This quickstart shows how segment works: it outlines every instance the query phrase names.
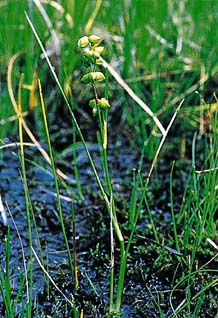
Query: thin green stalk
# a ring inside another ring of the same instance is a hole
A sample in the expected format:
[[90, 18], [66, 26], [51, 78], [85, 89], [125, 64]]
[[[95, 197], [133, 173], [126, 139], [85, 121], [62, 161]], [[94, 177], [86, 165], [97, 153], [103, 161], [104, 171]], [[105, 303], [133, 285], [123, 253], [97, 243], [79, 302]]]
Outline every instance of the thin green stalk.
[[[122, 298], [125, 278], [126, 269], [127, 255], [125, 249], [124, 239], [120, 229], [120, 227], [116, 214], [116, 208], [115, 203], [113, 197], [112, 198], [112, 208], [113, 218], [112, 218], [115, 228], [116, 233], [116, 227], [120, 235], [118, 238], [119, 238], [120, 248], [120, 265], [118, 279], [116, 299], [115, 304], [115, 308], [113, 308], [113, 311], [118, 312], [116, 313], [120, 312], [122, 302]], [[101, 127], [103, 140], [102, 141], [103, 166], [104, 167], [105, 179], [106, 179], [107, 191], [112, 194], [113, 192], [111, 184], [111, 179], [110, 179], [108, 163], [107, 154], [107, 127], [108, 111], [107, 109], [102, 111], [103, 125], [103, 127]], [[114, 267], [112, 267], [112, 270], [111, 277], [114, 276]], [[110, 304], [113, 301], [111, 300], [110, 300]], [[113, 286], [112, 284], [111, 288], [112, 290]], [[111, 296], [113, 295], [111, 291]]]
[[[195, 133], [193, 138], [192, 145], [192, 167], [194, 172], [195, 170], [195, 165], [196, 167], [195, 160], [195, 155], [196, 143], [197, 133]], [[193, 177], [194, 183], [194, 190], [196, 194], [197, 191], [197, 183], [196, 176], [194, 173]]]
[[108, 111], [107, 109], [102, 111], [102, 123], [101, 127], [102, 145], [102, 150], [103, 164], [105, 177], [107, 189], [107, 193], [111, 193], [112, 189], [110, 176], [109, 171], [107, 155], [107, 125]]
[[121, 309], [122, 300], [124, 285], [125, 276], [126, 270], [127, 258], [127, 254], [125, 250], [125, 245], [123, 240], [120, 240], [120, 264], [118, 280], [117, 292], [115, 306], [115, 312], [119, 313]]
[[153, 301], [159, 312], [159, 314], [158, 318], [165, 318], [165, 315], [161, 308], [161, 300], [159, 298], [161, 297], [158, 297], [158, 290], [157, 293], [157, 297], [159, 299], [155, 299], [157, 298], [152, 294], [154, 294], [154, 291], [152, 290], [150, 290], [149, 285], [146, 284], [146, 286], [151, 297], [151, 298]]
[[174, 211], [173, 194], [173, 171], [175, 163], [175, 160], [172, 165], [172, 166], [170, 174], [170, 197], [171, 209], [171, 213], [173, 228], [175, 242], [176, 246], [176, 250], [179, 252], [180, 252], [178, 236], [177, 229], [176, 221]]
[[48, 125], [47, 118], [44, 101], [43, 97], [41, 84], [40, 80], [38, 80], [40, 96], [42, 111], [43, 118], [45, 129], [49, 151], [50, 158], [51, 162], [51, 164], [54, 180], [57, 197], [58, 210], [59, 214], [60, 222], [64, 239], [66, 246], [68, 257], [70, 268], [72, 274], [74, 278], [74, 269], [68, 240], [65, 228], [63, 215], [61, 202], [60, 195], [58, 180], [54, 161], [53, 152], [51, 143], [49, 130]]
[[136, 197], [137, 191], [136, 176], [135, 169], [133, 172], [133, 181], [131, 195], [129, 211], [128, 216], [129, 214], [129, 229], [131, 229], [133, 225], [134, 226], [136, 211], [136, 207], [137, 195]]
[[21, 249], [23, 262], [24, 272], [25, 273], [24, 275], [20, 274], [20, 284], [19, 289], [15, 298], [14, 303], [16, 304], [19, 300], [19, 299], [21, 295], [22, 299], [24, 298], [23, 296], [24, 292], [23, 294], [24, 282], [26, 287], [27, 301], [28, 303], [29, 292], [28, 273], [28, 269], [26, 264], [26, 260], [23, 243], [22, 244], [22, 239], [19, 232], [18, 228], [11, 212], [8, 206], [7, 205], [7, 209], [11, 218], [15, 229], [19, 240]]
[[109, 312], [111, 313], [113, 312], [114, 300], [114, 264], [115, 266], [114, 257], [114, 243], [113, 226], [113, 195], [111, 191], [110, 206], [110, 234], [111, 252], [111, 262], [110, 279], [110, 299]]
[[[74, 175], [76, 180], [76, 184], [78, 191], [78, 193], [80, 197], [80, 199], [84, 199], [84, 197], [82, 191], [81, 185], [79, 172], [78, 167], [78, 165], [76, 163], [77, 156], [77, 152], [76, 147], [73, 147], [73, 158], [75, 163], [74, 166]], [[73, 128], [73, 145], [76, 145], [76, 132]]]
[[148, 214], [148, 215], [151, 225], [155, 239], [157, 243], [160, 243], [159, 236], [158, 238], [158, 233], [154, 223], [154, 221], [150, 207], [146, 196], [146, 192], [144, 195], [144, 199]]
[[[179, 289], [179, 286], [184, 284], [187, 279], [188, 281], [191, 276], [192, 280], [192, 281], [196, 282], [196, 280], [195, 276], [197, 276], [197, 274], [202, 275], [202, 274], [211, 272], [212, 273], [217, 274], [217, 270], [215, 269], [204, 269], [202, 268], [206, 265], [203, 265], [199, 270], [193, 271], [182, 278], [180, 279], [182, 280], [178, 281], [172, 289], [169, 296], [170, 300], [169, 300], [173, 313], [169, 318], [173, 318], [178, 317], [177, 314], [181, 314], [180, 313], [186, 306], [187, 308], [187, 303], [186, 299], [183, 299], [183, 300], [177, 308], [174, 308], [173, 303], [172, 305], [173, 295], [175, 291]], [[193, 303], [193, 301], [197, 300], [203, 292], [204, 292], [210, 287], [218, 285], [218, 278], [215, 278], [214, 280], [205, 284], [204, 288], [203, 288], [192, 297], [190, 303]], [[190, 316], [189, 316], [187, 317], [192, 317]]]
[[11, 252], [10, 254], [11, 245], [10, 232], [10, 228], [8, 225], [7, 233], [7, 237], [5, 241], [5, 272], [3, 273], [2, 269], [0, 272], [0, 286], [2, 297], [4, 302], [5, 308], [7, 315], [8, 318], [13, 318], [14, 312], [14, 304], [12, 300], [12, 294], [10, 278], [10, 258]]
[[11, 303], [12, 292], [11, 290], [10, 273], [10, 247], [11, 249], [10, 242], [10, 229], [8, 226], [8, 230], [6, 244], [6, 264], [5, 279], [5, 283], [6, 297], [8, 308], [9, 315], [13, 313], [13, 305], [10, 309]]
[[77, 288], [79, 285], [78, 273], [77, 258], [76, 241], [76, 221], [74, 208], [73, 201], [72, 203], [72, 207], [71, 211], [73, 226], [73, 247], [74, 263], [74, 268], [75, 284]]
[[[100, 126], [101, 149], [103, 161], [103, 166], [105, 177], [107, 192], [111, 197], [110, 208], [109, 212], [112, 218], [112, 222], [120, 244], [120, 264], [118, 280], [117, 289], [117, 293], [116, 297], [115, 308], [113, 304], [114, 286], [114, 254], [112, 260], [112, 264], [110, 278], [110, 312], [120, 312], [124, 283], [126, 267], [127, 256], [126, 254], [124, 240], [116, 214], [116, 208], [113, 196], [113, 193], [109, 171], [107, 153], [107, 147], [108, 133], [107, 129], [108, 121], [108, 109], [100, 109], [98, 106], [98, 114]], [[105, 98], [108, 99], [108, 73], [106, 70], [106, 79], [105, 94]], [[92, 86], [96, 103], [98, 99], [97, 91], [94, 82]]]
[[28, 189], [27, 179], [26, 172], [25, 161], [24, 150], [23, 135], [22, 122], [23, 124], [22, 113], [21, 91], [21, 89], [23, 81], [23, 76], [22, 74], [19, 82], [18, 93], [18, 114], [19, 128], [20, 150], [21, 153], [19, 159], [20, 157], [21, 167], [21, 174], [24, 190], [26, 205], [27, 218], [27, 222], [29, 237], [29, 272], [28, 270], [29, 276], [29, 284], [27, 281], [26, 283], [29, 288], [27, 291], [27, 318], [31, 318], [32, 314], [32, 297], [33, 275], [33, 265], [32, 244], [32, 237], [31, 216], [31, 212], [32, 208], [31, 201]]
[[[112, 192], [111, 181], [109, 173], [108, 161], [107, 156], [108, 135], [108, 108], [100, 110], [99, 106], [98, 108], [98, 115], [100, 127], [101, 146], [102, 152], [103, 166], [104, 170], [107, 192], [108, 195]], [[108, 100], [108, 80], [109, 82], [108, 75], [108, 71], [106, 68], [105, 87], [105, 99]], [[95, 84], [92, 85], [92, 86], [94, 93], [94, 95], [97, 102], [98, 99], [97, 91], [95, 85]]]

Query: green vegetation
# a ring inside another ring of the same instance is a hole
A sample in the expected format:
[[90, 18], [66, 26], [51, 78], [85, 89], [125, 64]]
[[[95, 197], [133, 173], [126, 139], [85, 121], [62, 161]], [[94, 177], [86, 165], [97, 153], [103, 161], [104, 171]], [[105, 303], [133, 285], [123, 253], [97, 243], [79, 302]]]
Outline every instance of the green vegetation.
[[[2, 217], [0, 276], [0, 317], [14, 318], [47, 317], [126, 317], [130, 314], [143, 317], [216, 317], [218, 308], [217, 243], [218, 177], [217, 78], [217, 6], [215, 1], [174, 1], [170, 0], [102, 1], [71, 1], [9, 0], [0, 2], [0, 41], [1, 45], [0, 66], [0, 147], [2, 172], [5, 166], [4, 155], [8, 150], [17, 157], [19, 174], [16, 178], [21, 181], [22, 209], [16, 201], [8, 204], [3, 184], [0, 196], [0, 210]], [[50, 218], [46, 214], [51, 207], [58, 221], [57, 228], [49, 227]], [[65, 253], [62, 261], [55, 260], [55, 270], [51, 256], [51, 246], [57, 256], [60, 248]], [[31, 177], [35, 167], [49, 178], [44, 182]], [[93, 235], [83, 234], [82, 217], [84, 217]], [[45, 201], [44, 192], [54, 196], [56, 201]], [[33, 192], [39, 187], [39, 198], [34, 197]], [[38, 284], [39, 269], [44, 282]], [[19, 250], [21, 255], [15, 261], [15, 250]], [[56, 231], [60, 245], [55, 246]], [[38, 285], [44, 289], [37, 293]], [[37, 211], [38, 200], [41, 206]], [[6, 180], [10, 184], [10, 175]]]

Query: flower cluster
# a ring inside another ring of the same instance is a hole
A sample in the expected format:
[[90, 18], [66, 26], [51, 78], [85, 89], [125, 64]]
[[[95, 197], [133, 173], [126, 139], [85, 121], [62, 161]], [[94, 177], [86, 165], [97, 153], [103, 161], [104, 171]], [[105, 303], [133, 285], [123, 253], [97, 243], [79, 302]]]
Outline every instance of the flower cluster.
[[102, 41], [102, 40], [99, 36], [95, 35], [92, 35], [88, 36], [84, 36], [78, 40], [78, 47], [82, 50], [83, 54], [84, 57], [88, 59], [86, 60], [95, 64], [101, 64], [101, 61], [100, 56], [103, 52], [104, 51], [104, 47], [103, 46], [99, 46]]
[[95, 86], [96, 82], [100, 82], [106, 79], [102, 72], [96, 70], [97, 66], [102, 64], [101, 55], [104, 50], [104, 46], [100, 46], [102, 40], [99, 36], [95, 35], [91, 35], [89, 36], [85, 36], [81, 37], [78, 41], [78, 46], [82, 53], [85, 63], [86, 67], [91, 67], [91, 71], [83, 75], [81, 79], [81, 83], [92, 85], [94, 93], [94, 99], [89, 101], [89, 105], [92, 109], [93, 115], [97, 115], [98, 109], [105, 109], [111, 106], [106, 98], [98, 98], [97, 92]]

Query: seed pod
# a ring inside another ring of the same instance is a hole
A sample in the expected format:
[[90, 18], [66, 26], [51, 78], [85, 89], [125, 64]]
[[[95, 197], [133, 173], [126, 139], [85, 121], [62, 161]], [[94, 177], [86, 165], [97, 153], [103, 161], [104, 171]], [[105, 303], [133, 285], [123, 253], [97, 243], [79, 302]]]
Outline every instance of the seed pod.
[[97, 82], [100, 82], [104, 80], [105, 78], [104, 74], [101, 72], [92, 72], [93, 74], [93, 80]]
[[100, 43], [102, 40], [99, 36], [95, 35], [90, 35], [88, 38], [88, 39], [91, 44], [92, 45], [96, 45], [100, 44]]
[[98, 106], [103, 109], [111, 107], [110, 106], [109, 101], [107, 99], [103, 98], [99, 99], [98, 100]]
[[103, 63], [103, 61], [101, 57], [97, 59], [96, 58], [95, 63], [97, 65], [102, 65]]
[[92, 82], [92, 78], [91, 73], [89, 73], [85, 74], [81, 79], [81, 82], [85, 84], [88, 84]]
[[78, 47], [83, 48], [87, 47], [89, 44], [89, 40], [87, 36], [84, 36], [79, 39], [77, 45], [78, 43]]
[[96, 101], [97, 100], [93, 99], [89, 101], [89, 105], [91, 108], [95, 108], [96, 106]]
[[103, 46], [99, 46], [95, 48], [94, 51], [95, 52], [99, 54], [100, 55], [103, 53], [104, 49], [104, 47]]
[[86, 74], [81, 78], [81, 82], [85, 84], [90, 84], [90, 83], [103, 81], [105, 78], [104, 74], [101, 72], [90, 72]]

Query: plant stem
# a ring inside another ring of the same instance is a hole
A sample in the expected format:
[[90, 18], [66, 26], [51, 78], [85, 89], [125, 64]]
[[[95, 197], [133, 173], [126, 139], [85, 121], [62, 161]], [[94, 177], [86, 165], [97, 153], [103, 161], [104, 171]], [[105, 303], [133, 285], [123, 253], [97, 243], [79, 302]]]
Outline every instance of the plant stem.
[[120, 240], [120, 264], [118, 280], [117, 292], [116, 299], [115, 308], [115, 312], [120, 312], [121, 307], [122, 299], [124, 284], [125, 274], [126, 270], [127, 254], [125, 250], [124, 240]]
[[170, 197], [171, 209], [171, 213], [173, 228], [174, 236], [176, 245], [176, 249], [179, 253], [180, 251], [178, 238], [177, 229], [175, 215], [174, 211], [173, 196], [173, 171], [175, 163], [175, 160], [172, 165], [171, 171], [170, 174]]
[[38, 80], [40, 96], [42, 111], [44, 123], [46, 134], [50, 157], [54, 180], [56, 193], [57, 195], [57, 200], [59, 215], [62, 230], [67, 251], [69, 263], [72, 275], [74, 278], [74, 269], [71, 254], [68, 240], [65, 228], [63, 214], [60, 196], [59, 186], [56, 171], [53, 154], [49, 131], [44, 101], [43, 97], [41, 84], [40, 80]]
[[114, 291], [114, 255], [114, 244], [113, 227], [113, 209], [112, 205], [113, 201], [113, 195], [111, 192], [110, 205], [110, 234], [111, 252], [111, 263], [110, 280], [110, 301], [109, 312], [111, 313], [113, 312], [113, 308], [114, 304], [113, 305]]
[[21, 89], [23, 81], [23, 74], [22, 74], [19, 82], [18, 93], [18, 116], [20, 147], [20, 154], [21, 172], [21, 176], [23, 184], [26, 204], [27, 218], [27, 223], [29, 235], [29, 284], [27, 281], [26, 283], [28, 287], [27, 290], [27, 318], [31, 318], [32, 314], [32, 296], [33, 276], [33, 268], [32, 263], [33, 265], [32, 244], [32, 233], [31, 222], [30, 211], [34, 212], [33, 211], [31, 203], [30, 194], [29, 195], [27, 180], [25, 163], [24, 150], [23, 133], [22, 124], [23, 120], [22, 115]]

